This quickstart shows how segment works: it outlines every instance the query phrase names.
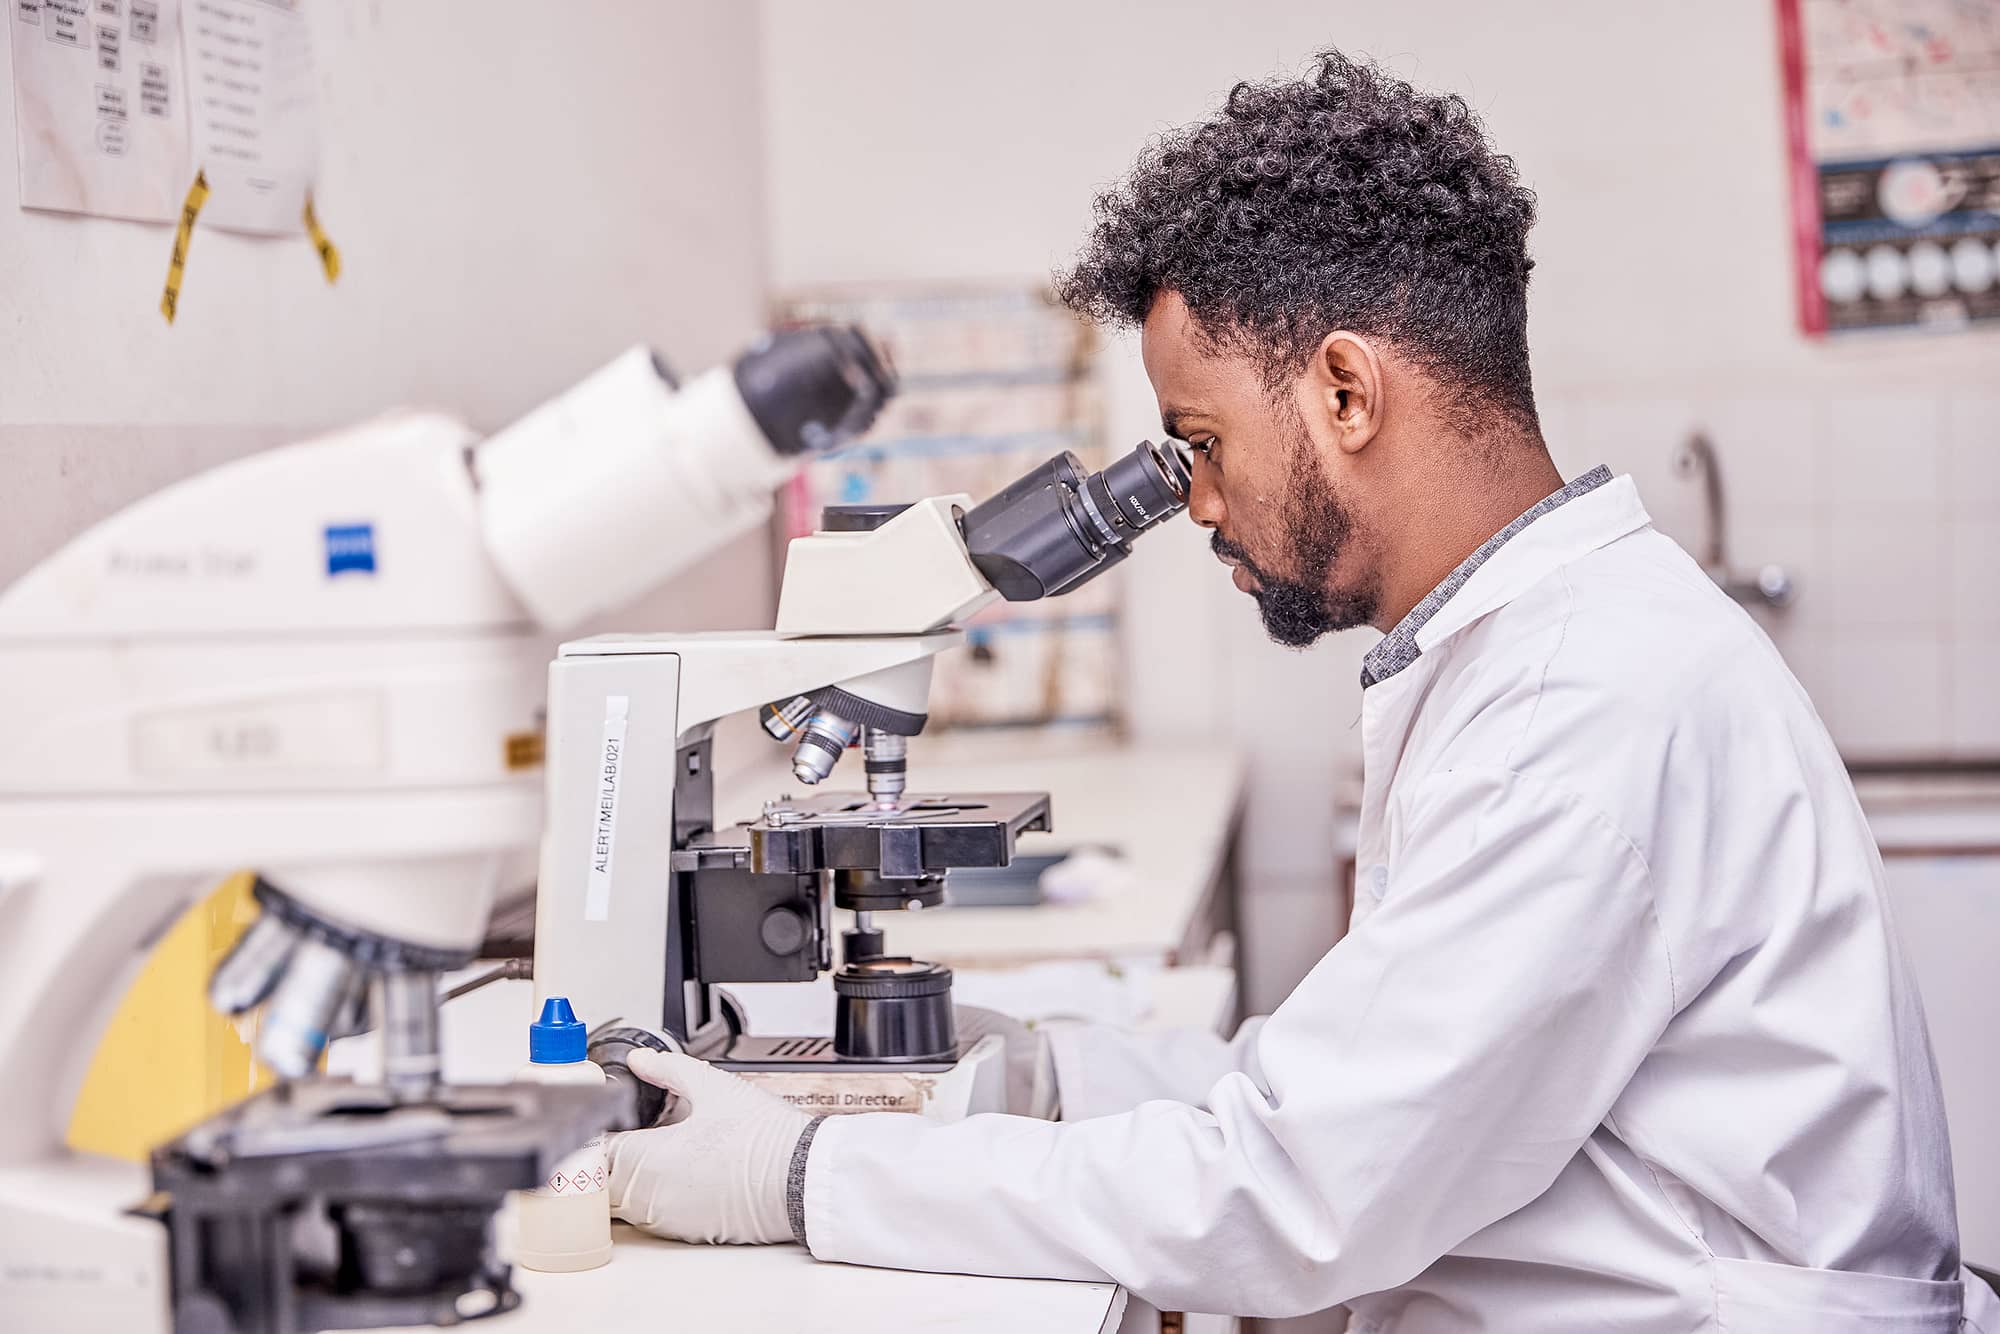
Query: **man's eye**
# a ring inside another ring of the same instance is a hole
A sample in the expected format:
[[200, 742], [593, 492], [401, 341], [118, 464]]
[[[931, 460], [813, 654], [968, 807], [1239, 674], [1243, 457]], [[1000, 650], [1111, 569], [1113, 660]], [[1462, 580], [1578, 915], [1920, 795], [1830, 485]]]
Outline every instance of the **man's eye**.
[[1190, 449], [1194, 452], [1206, 458], [1212, 456], [1212, 451], [1215, 441], [1212, 437], [1188, 442]]

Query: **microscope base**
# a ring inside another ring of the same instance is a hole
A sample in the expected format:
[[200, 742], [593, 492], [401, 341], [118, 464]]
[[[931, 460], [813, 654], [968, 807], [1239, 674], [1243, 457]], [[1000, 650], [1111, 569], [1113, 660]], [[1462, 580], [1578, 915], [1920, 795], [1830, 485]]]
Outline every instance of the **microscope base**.
[[308, 1331], [455, 1322], [511, 1309], [520, 1301], [493, 1244], [492, 1221], [509, 1191], [538, 1185], [557, 1160], [607, 1124], [613, 1108], [604, 1089], [528, 1084], [442, 1086], [431, 1100], [415, 1105], [395, 1103], [384, 1090], [343, 1080], [313, 1079], [267, 1091], [227, 1110], [153, 1152], [153, 1178], [169, 1240], [174, 1326], [204, 1334], [303, 1334]]

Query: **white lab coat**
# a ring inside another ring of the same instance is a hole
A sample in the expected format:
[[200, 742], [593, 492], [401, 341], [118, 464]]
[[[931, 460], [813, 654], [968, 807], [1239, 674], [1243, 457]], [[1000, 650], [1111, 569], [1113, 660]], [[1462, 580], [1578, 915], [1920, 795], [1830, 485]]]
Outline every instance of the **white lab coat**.
[[1419, 660], [1363, 693], [1365, 787], [1355, 924], [1281, 1007], [1231, 1042], [1077, 1029], [1055, 1037], [1064, 1123], [986, 1116], [947, 1126], [884, 1114], [831, 1118], [816, 1132], [804, 1177], [807, 1241], [818, 1258], [943, 1271], [1116, 1280], [1160, 1308], [1277, 1316], [1347, 1304], [1367, 1334], [1477, 1331], [1811, 1334], [1959, 1334], [2000, 1334], [1984, 1285], [1962, 1284], [1944, 1114], [1916, 988], [1894, 938], [1878, 855], [1838, 755], [1802, 692], [1766, 638], [1646, 516], [1630, 479], [1616, 479], [1547, 513], [1501, 547], [1419, 633]]

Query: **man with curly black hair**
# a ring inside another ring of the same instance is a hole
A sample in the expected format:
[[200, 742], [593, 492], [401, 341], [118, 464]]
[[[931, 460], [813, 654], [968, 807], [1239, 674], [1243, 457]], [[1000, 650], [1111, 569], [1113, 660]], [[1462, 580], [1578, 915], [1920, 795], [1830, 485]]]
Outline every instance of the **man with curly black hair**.
[[1161, 396], [1165, 432], [1188, 442], [1202, 462], [1194, 513], [1279, 642], [1300, 648], [1332, 629], [1392, 625], [1486, 538], [1562, 484], [1538, 434], [1526, 336], [1527, 238], [1536, 204], [1460, 98], [1430, 96], [1331, 52], [1310, 81], [1237, 85], [1219, 116], [1152, 145], [1123, 186], [1100, 196], [1089, 250], [1058, 283], [1059, 295], [1082, 314], [1143, 328], [1146, 368]]
[[1540, 438], [1525, 334], [1533, 199], [1465, 106], [1330, 51], [1303, 78], [1237, 85], [1215, 118], [1164, 137], [1098, 205], [1095, 235], [1059, 292], [1090, 316], [1137, 326], [1166, 429], [1195, 451], [1189, 509], [1283, 644], [1367, 624], [1386, 632], [1364, 662], [1361, 877], [1350, 931], [1270, 1018], [1247, 1022], [1232, 1041], [1081, 1026], [1011, 1035], [1021, 1112], [1059, 1096], [1062, 1121], [982, 1116], [951, 1126], [883, 1113], [814, 1120], [688, 1057], [634, 1058], [633, 1069], [690, 1097], [689, 1125], [620, 1137], [613, 1149], [614, 1208], [641, 1227], [700, 1240], [801, 1240], [820, 1258], [945, 1271], [1116, 1280], [1160, 1307], [1274, 1316], [1349, 1305], [1356, 1330], [1816, 1334], [2000, 1332], [1991, 1292], [1961, 1276], [1942, 1104], [1915, 986], [1891, 932], [1878, 855], [1835, 748], [1769, 641], [1646, 516], [1631, 482], [1597, 468], [1564, 484]]

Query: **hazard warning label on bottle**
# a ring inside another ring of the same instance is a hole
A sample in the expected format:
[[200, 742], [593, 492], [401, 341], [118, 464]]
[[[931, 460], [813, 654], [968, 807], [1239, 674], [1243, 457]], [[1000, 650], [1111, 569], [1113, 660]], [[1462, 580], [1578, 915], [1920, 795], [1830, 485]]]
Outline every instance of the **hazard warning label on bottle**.
[[530, 1193], [544, 1197], [565, 1197], [599, 1193], [606, 1189], [608, 1178], [606, 1146], [604, 1136], [596, 1136], [582, 1147], [561, 1159], [542, 1185]]

